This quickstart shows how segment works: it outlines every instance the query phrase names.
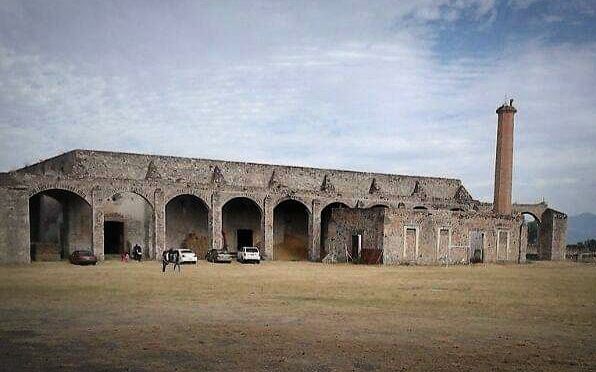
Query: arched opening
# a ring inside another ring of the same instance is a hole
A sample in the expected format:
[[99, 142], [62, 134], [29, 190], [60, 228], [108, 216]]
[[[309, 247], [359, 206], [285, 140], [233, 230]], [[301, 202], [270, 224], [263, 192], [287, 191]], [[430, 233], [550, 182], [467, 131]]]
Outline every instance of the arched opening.
[[523, 240], [525, 231], [526, 253], [526, 260], [540, 260], [539, 242], [540, 222], [538, 218], [531, 213], [527, 212], [522, 213], [524, 218], [524, 222], [521, 228], [522, 230], [520, 235]]
[[224, 249], [232, 253], [237, 252], [239, 247], [250, 246], [258, 247], [263, 255], [262, 211], [257, 203], [250, 199], [245, 197], [238, 197], [228, 201], [222, 208], [222, 225], [223, 245]]
[[300, 202], [293, 200], [287, 200], [278, 204], [274, 209], [273, 233], [274, 237], [274, 260], [295, 261], [308, 260], [308, 238], [309, 212], [305, 205]]
[[372, 206], [371, 205], [370, 209], [387, 209], [390, 207], [384, 204], [377, 204]]
[[423, 211], [428, 210], [428, 208], [424, 206], [415, 206], [413, 209], [413, 210], [418, 211]]
[[48, 261], [66, 259], [74, 250], [92, 250], [92, 213], [91, 206], [80, 196], [70, 191], [59, 189], [52, 189], [41, 192], [30, 197], [29, 202], [30, 242], [31, 261]]
[[456, 212], [464, 212], [464, 209], [457, 207], [456, 208], [452, 208], [451, 211]]
[[330, 239], [332, 234], [329, 233], [331, 221], [332, 213], [333, 210], [339, 208], [349, 208], [349, 206], [343, 203], [339, 202], [335, 202], [326, 206], [321, 212], [321, 228], [320, 232], [321, 236], [320, 249], [320, 259], [323, 259], [329, 252], [329, 248], [333, 242]]
[[104, 208], [104, 254], [107, 259], [116, 257], [125, 252], [131, 252], [132, 247], [138, 244], [142, 249], [143, 257], [148, 258], [154, 257], [155, 250], [153, 244], [154, 228], [153, 213], [153, 209], [149, 202], [143, 197], [133, 192], [120, 192], [115, 194], [106, 201]]
[[204, 257], [208, 251], [210, 242], [209, 223], [209, 211], [205, 202], [194, 195], [184, 194], [175, 197], [168, 202], [165, 209], [166, 225], [166, 248], [172, 248], [177, 249], [179, 248], [193, 250], [199, 258]]

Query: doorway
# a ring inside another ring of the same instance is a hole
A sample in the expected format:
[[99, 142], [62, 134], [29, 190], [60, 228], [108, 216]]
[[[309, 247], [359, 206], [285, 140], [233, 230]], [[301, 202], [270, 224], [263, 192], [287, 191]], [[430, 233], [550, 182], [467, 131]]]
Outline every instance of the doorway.
[[104, 221], [104, 254], [120, 254], [124, 252], [124, 223], [119, 221]]
[[479, 231], [472, 231], [470, 235], [470, 256], [471, 254], [470, 261], [472, 263], [484, 263], [484, 233]]
[[237, 232], [237, 248], [238, 250], [243, 247], [252, 247], [253, 245], [253, 231], [248, 229], [238, 229]]

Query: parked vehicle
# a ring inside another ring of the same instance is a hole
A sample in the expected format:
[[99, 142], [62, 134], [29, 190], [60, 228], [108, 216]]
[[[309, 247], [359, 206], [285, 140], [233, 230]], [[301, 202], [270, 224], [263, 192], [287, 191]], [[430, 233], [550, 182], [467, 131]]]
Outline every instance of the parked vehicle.
[[237, 257], [237, 261], [243, 263], [250, 262], [254, 262], [258, 264], [259, 264], [261, 259], [259, 249], [255, 247], [243, 247], [238, 250]]
[[191, 250], [187, 249], [177, 249], [179, 255], [179, 259], [181, 264], [189, 263], [193, 264], [197, 264], [198, 259], [196, 254]]
[[207, 253], [205, 257], [206, 260], [210, 262], [217, 263], [231, 263], [232, 261], [232, 256], [227, 252], [221, 251], [216, 249], [212, 249], [207, 252]]
[[72, 264], [79, 265], [96, 265], [97, 261], [97, 257], [93, 254], [93, 252], [86, 250], [76, 250], [69, 256], [69, 260]]

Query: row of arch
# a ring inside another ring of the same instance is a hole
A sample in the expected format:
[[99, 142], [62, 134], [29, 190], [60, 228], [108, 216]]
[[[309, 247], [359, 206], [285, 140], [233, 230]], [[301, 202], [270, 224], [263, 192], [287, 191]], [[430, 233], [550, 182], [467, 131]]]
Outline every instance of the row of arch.
[[[45, 260], [64, 259], [76, 249], [92, 249], [93, 221], [92, 207], [87, 200], [71, 190], [59, 189], [49, 189], [34, 194], [29, 200], [31, 260]], [[145, 197], [133, 192], [118, 192], [102, 202], [104, 253], [108, 255], [118, 255], [138, 244], [142, 247], [146, 257], [153, 257], [155, 253], [154, 241], [155, 229], [153, 207]], [[204, 200], [195, 195], [183, 194], [171, 198], [165, 205], [165, 247], [193, 249], [202, 257], [211, 245], [212, 212]], [[278, 202], [273, 211], [273, 258], [280, 260], [307, 260], [310, 236], [311, 210], [302, 202], [291, 198]], [[257, 246], [264, 249], [264, 214], [260, 205], [248, 197], [234, 197], [224, 203], [221, 212], [223, 247], [233, 252], [242, 246]], [[322, 231], [326, 231], [331, 209], [337, 207], [349, 207], [343, 203], [333, 203], [323, 208]]]
[[[93, 214], [89, 201], [70, 189], [49, 189], [35, 193], [29, 200], [31, 260], [64, 259], [73, 251], [79, 249], [90, 249], [93, 245]], [[104, 254], [109, 255], [118, 255], [138, 244], [142, 247], [145, 257], [155, 257], [155, 226], [153, 206], [146, 197], [131, 191], [121, 191], [102, 201]], [[165, 248], [187, 248], [193, 250], [202, 258], [212, 243], [213, 212], [203, 198], [190, 194], [183, 194], [170, 197], [165, 206]], [[312, 211], [304, 202], [293, 199], [281, 199], [273, 209], [273, 260], [305, 260], [309, 258], [309, 247], [312, 240]], [[261, 206], [250, 197], [240, 196], [227, 199], [221, 209], [222, 247], [234, 253], [240, 246], [257, 246], [263, 250], [265, 235], [264, 212]], [[333, 202], [323, 207], [320, 217], [320, 259], [326, 255], [324, 242], [327, 237], [332, 209], [337, 208], [350, 208], [345, 202]], [[370, 208], [388, 207], [379, 203]]]

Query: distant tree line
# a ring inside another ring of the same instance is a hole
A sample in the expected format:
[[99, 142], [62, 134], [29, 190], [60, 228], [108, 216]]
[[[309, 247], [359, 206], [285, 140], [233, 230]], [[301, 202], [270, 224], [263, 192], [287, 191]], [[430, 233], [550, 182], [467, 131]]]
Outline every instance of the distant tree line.
[[580, 253], [591, 252], [596, 252], [596, 239], [590, 239], [583, 242], [579, 242], [575, 244], [571, 244], [567, 245], [567, 249], [569, 253], [571, 251]]

